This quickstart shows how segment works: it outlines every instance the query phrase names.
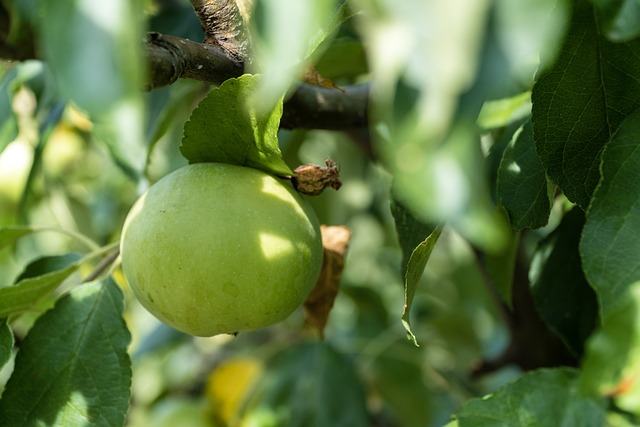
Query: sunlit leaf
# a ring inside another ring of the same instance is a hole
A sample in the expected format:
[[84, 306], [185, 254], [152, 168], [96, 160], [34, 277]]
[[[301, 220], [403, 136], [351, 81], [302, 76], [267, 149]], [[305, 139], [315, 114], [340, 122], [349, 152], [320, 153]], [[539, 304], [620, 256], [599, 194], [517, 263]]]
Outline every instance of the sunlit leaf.
[[623, 299], [615, 312], [611, 312], [603, 321], [601, 327], [587, 343], [580, 386], [581, 390], [588, 395], [614, 398], [618, 407], [640, 416], [640, 282], [635, 282], [629, 289], [627, 296]]
[[59, 285], [79, 268], [79, 264], [72, 264], [60, 270], [34, 277], [25, 279], [12, 286], [0, 288], [0, 317], [27, 310], [43, 298], [55, 290]]
[[421, 278], [432, 251], [435, 246], [444, 226], [439, 225], [414, 249], [408, 262], [406, 269], [404, 285], [405, 289], [404, 294], [404, 305], [401, 319], [410, 340], [417, 346], [417, 341], [415, 336], [411, 330], [410, 321], [410, 312], [415, 294]]
[[624, 43], [613, 43], [607, 40], [599, 28], [592, 4], [586, 1], [575, 0], [572, 22], [563, 47], [557, 60], [551, 68], [540, 73], [532, 92], [532, 121], [536, 148], [548, 175], [562, 190], [568, 199], [586, 209], [600, 176], [599, 171], [600, 157], [603, 147], [616, 130], [624, 118], [640, 106], [640, 81], [637, 77], [637, 71], [640, 67], [640, 39]]
[[531, 95], [529, 91], [509, 98], [496, 100], [492, 100], [485, 102], [478, 117], [478, 125], [485, 129], [501, 128], [519, 120], [523, 119], [529, 115], [531, 110]]
[[58, 301], [55, 307], [40, 317], [20, 346], [13, 373], [0, 400], [0, 417], [6, 425], [39, 425], [58, 426], [101, 425], [108, 426], [123, 425], [128, 408], [131, 382], [131, 369], [127, 350], [130, 340], [130, 335], [122, 318], [123, 304], [121, 291], [110, 279], [102, 283], [92, 283], [78, 288]]
[[308, 1], [288, 0], [255, 0], [252, 15], [251, 39], [254, 49], [254, 60], [250, 70], [264, 76], [257, 88], [258, 93], [253, 102], [268, 106], [277, 101], [289, 88], [293, 81], [304, 69], [306, 59], [348, 15], [348, 9], [345, 5], [336, 15], [337, 5], [336, 0], [312, 0]]
[[[529, 90], [532, 86], [535, 73], [538, 67], [546, 68], [552, 63], [558, 53], [568, 22], [569, 9], [566, 1], [548, 0], [496, 0], [494, 4], [494, 20], [496, 44], [504, 53], [508, 69], [506, 74], [508, 81], [501, 84], [509, 83], [516, 89]], [[505, 71], [496, 70], [496, 75], [505, 74]], [[538, 55], [542, 51], [546, 53], [542, 56]]]
[[18, 130], [17, 121], [12, 110], [13, 90], [14, 92], [13, 83], [17, 73], [15, 68], [13, 68], [1, 75], [0, 82], [0, 154], [8, 144], [17, 136]]
[[273, 109], [267, 112], [259, 112], [248, 102], [254, 94], [261, 76], [245, 75], [239, 78], [226, 80], [220, 87], [212, 89], [193, 112], [189, 121], [185, 124], [181, 150], [190, 163], [207, 162], [227, 163], [256, 168], [275, 174], [292, 175], [293, 173], [283, 160], [278, 144], [277, 133], [282, 112], [282, 100], [275, 105]]
[[485, 397], [472, 399], [464, 404], [458, 414], [459, 427], [486, 427], [504, 425], [529, 425], [544, 426], [559, 425], [589, 427], [600, 427], [605, 425], [605, 401], [581, 396], [577, 390], [579, 373], [576, 369], [559, 368], [534, 371], [521, 376], [517, 381]]
[[543, 166], [535, 150], [531, 123], [527, 122], [516, 132], [504, 152], [498, 173], [496, 191], [509, 216], [510, 224], [514, 230], [521, 230], [525, 228], [540, 228], [547, 224], [551, 209], [554, 186], [548, 182]]
[[[484, 156], [481, 150], [479, 137], [474, 126], [465, 119], [461, 119], [454, 125], [445, 141], [437, 148], [429, 148], [422, 140], [399, 134], [393, 139], [383, 136], [380, 141], [382, 152], [393, 162], [391, 166], [394, 176], [392, 184], [394, 196], [411, 211], [421, 221], [427, 223], [436, 223], [444, 221], [470, 241], [490, 251], [499, 250], [507, 243], [509, 230], [504, 218], [495, 214], [495, 206], [491, 198], [484, 165]], [[414, 109], [407, 114], [416, 114]]]
[[640, 251], [640, 205], [637, 198], [640, 193], [640, 145], [637, 140], [640, 129], [640, 109], [626, 119], [606, 146], [602, 158], [602, 178], [587, 212], [587, 218], [580, 246], [583, 266], [587, 280], [597, 292], [602, 312], [605, 316], [623, 302], [628, 288], [634, 282], [640, 280], [640, 259], [637, 255]]
[[82, 259], [79, 254], [69, 253], [63, 255], [53, 256], [46, 256], [37, 258], [29, 263], [15, 280], [16, 284], [5, 288], [0, 288], [0, 310], [1, 316], [22, 312], [33, 307], [50, 294], [65, 280], [79, 268]]
[[62, 96], [69, 98], [90, 114], [101, 132], [102, 138], [125, 167], [139, 174], [144, 165], [144, 117], [141, 91], [144, 68], [142, 49], [142, 1], [117, 0], [96, 3], [89, 0], [73, 0], [58, 2], [43, 2], [39, 21], [40, 37], [43, 52]]
[[489, 1], [448, 1], [408, 2], [361, 0], [355, 3], [360, 5], [366, 18], [359, 21], [372, 71], [371, 113], [374, 120], [376, 149], [394, 177], [393, 186], [397, 198], [410, 209], [424, 222], [438, 223], [446, 220], [449, 225], [473, 243], [488, 250], [498, 250], [506, 243], [508, 230], [505, 223], [494, 215], [495, 208], [487, 182], [476, 119], [481, 107], [492, 87], [505, 80], [503, 75], [496, 77], [495, 68], [496, 60], [505, 61], [498, 49], [494, 49], [494, 38], [487, 34], [491, 10]]
[[33, 232], [34, 230], [33, 228], [26, 226], [12, 226], [10, 227], [0, 228], [0, 250], [6, 247], [14, 244], [20, 238]]
[[354, 3], [361, 7], [366, 18], [359, 21], [374, 78], [374, 98], [384, 106], [395, 97], [399, 84], [416, 90], [417, 115], [420, 119], [416, 130], [423, 137], [440, 139], [445, 135], [454, 118], [459, 96], [470, 87], [481, 59], [478, 54], [482, 47], [490, 2], [485, 0], [470, 2], [462, 0], [405, 1], [384, 0], [359, 0]]
[[14, 343], [14, 338], [11, 329], [5, 319], [0, 319], [0, 370], [10, 359], [12, 354]]
[[604, 22], [603, 26], [606, 36], [611, 40], [617, 42], [624, 42], [640, 36], [640, 3], [636, 0], [591, 0], [598, 10], [600, 19]]
[[76, 253], [66, 253], [68, 254], [49, 256], [45, 256], [35, 259], [28, 264], [20, 274], [15, 281], [17, 283], [23, 280], [40, 276], [44, 274], [61, 270], [79, 261], [83, 257]]

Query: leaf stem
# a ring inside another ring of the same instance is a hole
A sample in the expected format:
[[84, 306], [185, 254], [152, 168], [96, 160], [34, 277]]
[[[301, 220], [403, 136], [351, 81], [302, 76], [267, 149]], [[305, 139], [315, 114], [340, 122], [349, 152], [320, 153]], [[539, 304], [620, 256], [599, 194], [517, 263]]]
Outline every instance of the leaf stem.
[[55, 232], [66, 235], [71, 238], [81, 243], [85, 246], [92, 251], [96, 251], [100, 249], [100, 245], [99, 245], [94, 241], [86, 236], [80, 233], [70, 230], [60, 228], [52, 227], [37, 227], [32, 230], [35, 232]]
[[[114, 244], [109, 245], [103, 248], [111, 250], [100, 262], [94, 269], [83, 281], [83, 283], [92, 281], [96, 279], [113, 264], [120, 254], [120, 250], [119, 245], [113, 246], [120, 243], [118, 242], [114, 242]], [[98, 252], [103, 253], [103, 250]]]

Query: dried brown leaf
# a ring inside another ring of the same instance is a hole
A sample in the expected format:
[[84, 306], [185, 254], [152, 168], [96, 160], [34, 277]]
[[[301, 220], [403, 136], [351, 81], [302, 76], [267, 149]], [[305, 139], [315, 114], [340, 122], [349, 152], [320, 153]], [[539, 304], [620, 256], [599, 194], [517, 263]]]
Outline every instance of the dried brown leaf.
[[343, 269], [345, 257], [351, 235], [351, 231], [347, 228], [343, 226], [328, 226], [322, 225], [321, 229], [324, 257], [322, 269], [315, 287], [310, 294], [304, 304], [304, 311], [307, 324], [313, 327], [322, 336], [331, 310], [338, 292]]
[[302, 80], [306, 83], [316, 86], [339, 90], [344, 92], [344, 90], [336, 85], [334, 82], [329, 79], [322, 77], [315, 67], [311, 66], [312, 67], [307, 68], [303, 76], [302, 75]]

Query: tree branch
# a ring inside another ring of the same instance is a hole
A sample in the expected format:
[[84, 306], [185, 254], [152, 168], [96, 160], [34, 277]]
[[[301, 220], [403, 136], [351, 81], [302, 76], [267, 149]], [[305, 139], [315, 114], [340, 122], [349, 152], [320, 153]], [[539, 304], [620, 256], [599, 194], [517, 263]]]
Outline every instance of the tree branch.
[[246, 60], [248, 51], [248, 38], [240, 12], [234, 0], [191, 0], [192, 5], [201, 22], [205, 35], [204, 43], [219, 46], [239, 62], [243, 62]]
[[[150, 32], [147, 42], [147, 55], [149, 62], [149, 73], [147, 89], [153, 89], [172, 84], [179, 78], [186, 78], [200, 81], [215, 85], [219, 85], [228, 78], [239, 77], [244, 71], [242, 63], [233, 58], [217, 45], [196, 43], [182, 38]], [[285, 128], [334, 129], [346, 129], [367, 126], [368, 118], [369, 84], [364, 84], [347, 87], [343, 89], [328, 88], [302, 83], [285, 103], [281, 125]]]
[[363, 84], [351, 86], [341, 89], [335, 89], [306, 84], [302, 84], [285, 103], [281, 126], [287, 128], [332, 129], [344, 129], [366, 127], [368, 122], [369, 84]]
[[224, 81], [230, 78], [240, 76], [243, 72], [243, 65], [229, 55], [220, 47], [216, 45], [198, 43], [185, 39], [153, 32], [148, 35], [146, 46], [149, 70], [147, 89], [153, 89], [172, 84], [179, 78], [185, 78], [202, 81], [214, 85], [219, 85]]
[[[229, 13], [231, 0], [191, 0], [194, 7], [200, 7], [199, 16], [205, 19], [204, 24], [208, 42], [198, 43], [182, 38], [153, 32], [148, 34], [145, 46], [148, 68], [148, 81], [145, 89], [150, 90], [173, 84], [179, 78], [193, 79], [216, 86], [230, 78], [241, 76], [244, 72], [244, 62], [237, 54], [243, 49], [234, 51], [233, 47], [243, 31], [232, 25], [235, 30], [230, 30], [224, 35], [213, 37], [213, 32], [222, 27], [222, 34], [226, 31], [222, 20], [226, 19], [222, 12]], [[347, 87], [340, 89], [328, 88], [302, 83], [285, 103], [281, 126], [285, 128], [327, 129], [342, 130], [363, 128], [367, 126], [368, 120], [369, 85], [365, 84]], [[8, 43], [8, 35], [0, 30], [0, 56], [4, 59], [22, 60], [36, 57], [33, 34], [23, 39], [28, 41], [27, 45], [13, 46]], [[7, 11], [0, 8], [0, 24], [9, 19]], [[228, 19], [241, 19], [236, 9], [234, 17]], [[213, 19], [211, 10], [217, 10], [218, 14]], [[211, 9], [215, 5], [219, 9]]]

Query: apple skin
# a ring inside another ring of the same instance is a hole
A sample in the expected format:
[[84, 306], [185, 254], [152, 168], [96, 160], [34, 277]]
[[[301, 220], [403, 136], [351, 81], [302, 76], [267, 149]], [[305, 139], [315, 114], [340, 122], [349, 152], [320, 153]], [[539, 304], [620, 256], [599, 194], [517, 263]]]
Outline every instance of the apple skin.
[[164, 177], [146, 191], [133, 206], [124, 224], [121, 242], [122, 268], [127, 281], [141, 304], [158, 319], [176, 329], [195, 336], [205, 336], [257, 329], [283, 320], [302, 304], [314, 286], [320, 271], [323, 254], [319, 223], [314, 211], [288, 182], [252, 168], [220, 163], [199, 163], [186, 166]]

